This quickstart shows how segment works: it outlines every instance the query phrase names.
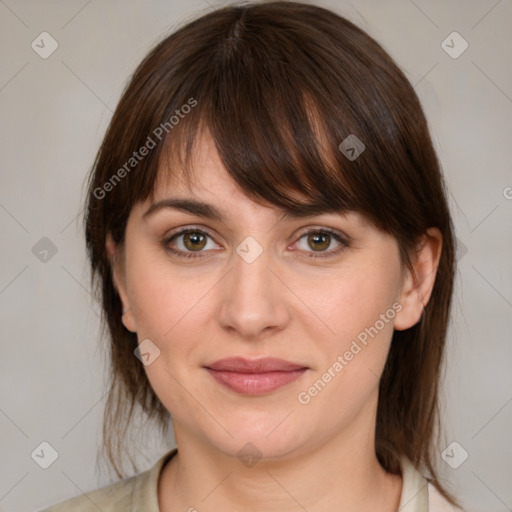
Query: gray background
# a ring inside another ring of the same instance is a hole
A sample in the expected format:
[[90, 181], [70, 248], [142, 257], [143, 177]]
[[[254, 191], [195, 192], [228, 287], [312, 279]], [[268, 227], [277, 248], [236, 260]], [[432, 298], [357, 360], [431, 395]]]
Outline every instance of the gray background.
[[[97, 466], [96, 456], [104, 398], [105, 358], [98, 342], [98, 306], [89, 294], [84, 242], [81, 227], [85, 178], [127, 78], [152, 45], [183, 22], [222, 4], [213, 0], [145, 1], [0, 1], [0, 107], [2, 123], [1, 152], [0, 224], [2, 231], [0, 279], [1, 378], [0, 397], [0, 510], [31, 511], [114, 481]], [[453, 470], [438, 453], [442, 475], [470, 511], [512, 511], [512, 380], [511, 317], [512, 159], [510, 148], [512, 129], [512, 1], [503, 1], [331, 0], [319, 4], [334, 9], [374, 36], [402, 67], [422, 100], [446, 177], [459, 245], [459, 265], [446, 371], [444, 421], [447, 434], [442, 448], [455, 441], [448, 451]], [[142, 469], [148, 468], [172, 445], [149, 432], [134, 440], [133, 451]], [[30, 456], [44, 440], [58, 451], [58, 459], [45, 471]], [[58, 49], [45, 60], [30, 45], [45, 30], [58, 42]], [[57, 254], [37, 257], [31, 249], [45, 236], [57, 247]], [[470, 44], [466, 51], [455, 59], [443, 49], [449, 43], [452, 53], [462, 48], [460, 39], [443, 41], [455, 30]]]

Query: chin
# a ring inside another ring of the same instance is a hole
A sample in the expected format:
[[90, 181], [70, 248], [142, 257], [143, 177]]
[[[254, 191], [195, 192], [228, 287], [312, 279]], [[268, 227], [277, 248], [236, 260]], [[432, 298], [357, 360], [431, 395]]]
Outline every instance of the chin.
[[210, 442], [214, 447], [228, 456], [241, 459], [246, 457], [282, 460], [304, 449], [311, 440], [312, 433], [307, 430], [304, 425], [297, 425], [291, 421], [284, 427], [288, 419], [279, 424], [287, 414], [281, 414], [277, 422], [274, 415], [267, 421], [261, 421], [261, 414], [256, 417], [249, 415], [243, 422], [232, 422], [224, 425], [233, 436], [232, 438], [219, 432], [215, 439], [210, 438]]

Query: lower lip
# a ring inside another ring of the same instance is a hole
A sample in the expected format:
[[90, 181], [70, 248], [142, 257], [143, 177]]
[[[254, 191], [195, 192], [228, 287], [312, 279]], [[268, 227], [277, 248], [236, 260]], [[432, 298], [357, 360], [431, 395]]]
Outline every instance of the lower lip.
[[234, 391], [242, 394], [251, 395], [261, 395], [275, 390], [298, 379], [308, 368], [304, 368], [292, 371], [275, 371], [264, 373], [252, 373], [252, 374], [227, 371], [220, 371], [207, 368], [208, 372], [219, 382]]

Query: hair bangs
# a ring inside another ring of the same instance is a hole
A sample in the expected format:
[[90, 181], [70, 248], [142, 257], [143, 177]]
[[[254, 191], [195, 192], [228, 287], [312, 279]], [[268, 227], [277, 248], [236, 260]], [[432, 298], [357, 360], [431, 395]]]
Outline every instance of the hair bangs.
[[[249, 74], [236, 78], [233, 74], [217, 72], [208, 80], [197, 85], [197, 107], [167, 137], [160, 159], [158, 180], [154, 180], [151, 196], [155, 196], [156, 188], [163, 182], [182, 177], [190, 189], [193, 177], [201, 178], [194, 173], [194, 157], [197, 153], [197, 146], [204, 137], [211, 137], [223, 166], [244, 193], [258, 204], [275, 206], [286, 211], [299, 212], [305, 215], [326, 212], [343, 212], [362, 209], [345, 176], [348, 169], [340, 169], [339, 150], [327, 132], [319, 106], [313, 102], [311, 94], [295, 86], [282, 89], [270, 87], [264, 88]], [[352, 163], [346, 160], [345, 168]]]

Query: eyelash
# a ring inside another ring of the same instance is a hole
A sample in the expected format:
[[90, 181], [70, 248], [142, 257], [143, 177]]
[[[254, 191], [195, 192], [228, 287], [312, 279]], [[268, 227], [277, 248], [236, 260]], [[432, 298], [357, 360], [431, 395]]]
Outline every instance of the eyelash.
[[[316, 254], [313, 252], [307, 255], [308, 258], [327, 258], [336, 255], [349, 246], [349, 243], [337, 232], [328, 228], [313, 228], [301, 233], [298, 240], [302, 239], [304, 236], [312, 234], [326, 234], [331, 236], [341, 244], [338, 248], [328, 251], [322, 251]], [[173, 240], [186, 233], [199, 233], [207, 236], [213, 239], [213, 236], [206, 229], [199, 229], [192, 227], [187, 227], [165, 238], [163, 242], [164, 248], [175, 255], [182, 258], [197, 258], [204, 257], [200, 254], [206, 251], [190, 252], [185, 252], [180, 250], [172, 249], [169, 245]]]

